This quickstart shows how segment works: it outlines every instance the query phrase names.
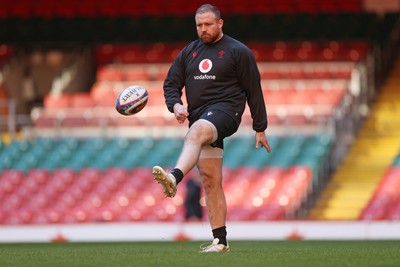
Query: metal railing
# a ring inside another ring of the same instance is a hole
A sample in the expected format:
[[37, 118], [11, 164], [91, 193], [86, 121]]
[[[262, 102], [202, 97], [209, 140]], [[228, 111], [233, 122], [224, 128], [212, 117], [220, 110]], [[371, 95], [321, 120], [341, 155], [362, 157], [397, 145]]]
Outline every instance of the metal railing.
[[16, 109], [16, 99], [6, 99], [0, 100], [0, 110], [4, 110], [4, 112], [0, 113], [0, 129], [2, 133], [8, 133], [12, 141], [16, 137], [17, 132], [27, 126], [31, 125], [31, 120], [30, 115], [26, 114], [17, 114]]

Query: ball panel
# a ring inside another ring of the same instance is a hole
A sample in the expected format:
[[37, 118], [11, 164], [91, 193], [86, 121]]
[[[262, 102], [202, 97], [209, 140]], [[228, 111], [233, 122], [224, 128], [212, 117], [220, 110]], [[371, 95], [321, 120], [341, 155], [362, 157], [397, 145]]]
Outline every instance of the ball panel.
[[117, 98], [115, 107], [118, 112], [123, 115], [132, 115], [137, 113], [143, 109], [146, 105], [148, 100], [148, 94], [147, 90], [143, 87], [139, 86], [130, 86], [125, 89], [121, 92]]

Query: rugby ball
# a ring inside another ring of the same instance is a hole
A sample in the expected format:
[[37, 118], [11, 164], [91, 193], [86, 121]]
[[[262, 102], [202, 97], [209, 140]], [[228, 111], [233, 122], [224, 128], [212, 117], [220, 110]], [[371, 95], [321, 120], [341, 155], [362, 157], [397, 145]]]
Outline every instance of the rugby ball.
[[115, 107], [118, 112], [123, 115], [129, 116], [137, 113], [143, 109], [146, 105], [148, 100], [148, 92], [144, 87], [135, 85], [136, 86], [130, 86], [124, 89], [117, 97]]

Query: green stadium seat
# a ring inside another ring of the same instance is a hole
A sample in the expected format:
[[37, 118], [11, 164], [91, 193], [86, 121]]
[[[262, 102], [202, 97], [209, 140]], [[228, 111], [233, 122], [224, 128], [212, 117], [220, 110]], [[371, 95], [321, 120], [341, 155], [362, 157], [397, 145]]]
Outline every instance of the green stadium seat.
[[394, 160], [393, 164], [391, 165], [396, 166], [400, 166], [400, 153]]
[[255, 145], [253, 136], [250, 137], [228, 138], [224, 145], [224, 166], [231, 168], [237, 168], [242, 165], [243, 161], [250, 156]]

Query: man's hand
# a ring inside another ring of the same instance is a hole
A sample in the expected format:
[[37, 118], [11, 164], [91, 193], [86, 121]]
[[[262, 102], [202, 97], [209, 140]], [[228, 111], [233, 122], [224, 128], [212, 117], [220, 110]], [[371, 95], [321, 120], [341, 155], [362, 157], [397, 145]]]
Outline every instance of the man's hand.
[[184, 123], [187, 118], [189, 114], [186, 107], [179, 103], [176, 103], [173, 108], [175, 116], [177, 120], [180, 124]]
[[271, 150], [267, 140], [265, 132], [256, 132], [255, 140], [256, 142], [256, 148], [259, 148], [259, 146], [264, 147], [267, 151], [269, 154]]

